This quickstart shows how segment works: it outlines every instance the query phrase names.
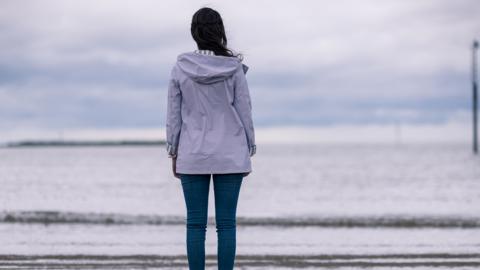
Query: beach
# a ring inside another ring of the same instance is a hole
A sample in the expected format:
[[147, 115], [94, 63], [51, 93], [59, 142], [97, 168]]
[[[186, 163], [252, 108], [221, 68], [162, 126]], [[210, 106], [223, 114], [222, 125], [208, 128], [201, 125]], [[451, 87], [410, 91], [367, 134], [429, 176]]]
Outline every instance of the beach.
[[[253, 161], [254, 172], [242, 182], [237, 215], [237, 251], [236, 268], [241, 269], [319, 269], [323, 268], [352, 269], [364, 268], [369, 269], [476, 269], [480, 267], [480, 159], [470, 153], [468, 145], [456, 144], [385, 144], [381, 145], [359, 144], [342, 145], [321, 144], [317, 145], [260, 145]], [[0, 165], [0, 269], [186, 269], [185, 226], [185, 208], [179, 181], [171, 176], [169, 160], [162, 147], [152, 146], [76, 147], [0, 148]], [[216, 269], [216, 242], [213, 189], [211, 190], [206, 245], [207, 269]]]

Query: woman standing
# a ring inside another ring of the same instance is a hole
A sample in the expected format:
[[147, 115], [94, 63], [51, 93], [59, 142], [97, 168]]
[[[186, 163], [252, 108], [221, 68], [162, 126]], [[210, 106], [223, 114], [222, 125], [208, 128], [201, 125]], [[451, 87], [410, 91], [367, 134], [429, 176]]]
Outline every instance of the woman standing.
[[248, 67], [242, 64], [242, 55], [234, 54], [227, 46], [227, 40], [221, 16], [218, 12], [210, 8], [202, 8], [193, 15], [191, 26], [191, 34], [197, 45], [198, 50], [180, 54], [172, 70], [169, 85], [166, 129], [167, 141], [167, 151], [172, 160], [173, 175], [181, 180], [187, 211], [187, 252], [189, 267], [195, 270], [205, 268], [205, 239], [207, 223], [208, 196], [211, 174], [213, 179], [216, 227], [218, 243], [218, 268], [222, 270], [233, 269], [235, 257], [236, 241], [236, 209], [242, 179], [252, 171], [250, 157], [254, 155], [256, 150], [250, 95], [245, 75]]

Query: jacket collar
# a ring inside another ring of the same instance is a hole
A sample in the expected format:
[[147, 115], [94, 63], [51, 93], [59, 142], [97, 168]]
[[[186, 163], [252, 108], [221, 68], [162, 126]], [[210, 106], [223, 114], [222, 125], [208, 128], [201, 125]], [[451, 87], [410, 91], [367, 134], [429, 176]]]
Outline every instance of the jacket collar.
[[213, 51], [209, 50], [196, 50], [193, 52], [206, 55], [215, 55]]

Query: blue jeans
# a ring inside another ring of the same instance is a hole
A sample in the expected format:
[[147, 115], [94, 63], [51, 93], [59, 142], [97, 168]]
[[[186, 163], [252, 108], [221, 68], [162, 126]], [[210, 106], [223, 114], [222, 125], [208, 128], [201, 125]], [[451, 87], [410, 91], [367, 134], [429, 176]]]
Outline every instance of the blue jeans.
[[[236, 215], [237, 203], [240, 189], [243, 178], [243, 173], [236, 173], [232, 174], [213, 174], [213, 179], [215, 203], [215, 212], [217, 239], [217, 249], [218, 269], [223, 270], [229, 270], [233, 269], [234, 265], [236, 246]], [[181, 181], [187, 210], [187, 233], [186, 237], [188, 262], [190, 270], [201, 270], [205, 269], [205, 244], [208, 210], [208, 200], [210, 180], [211, 174], [180, 174]]]

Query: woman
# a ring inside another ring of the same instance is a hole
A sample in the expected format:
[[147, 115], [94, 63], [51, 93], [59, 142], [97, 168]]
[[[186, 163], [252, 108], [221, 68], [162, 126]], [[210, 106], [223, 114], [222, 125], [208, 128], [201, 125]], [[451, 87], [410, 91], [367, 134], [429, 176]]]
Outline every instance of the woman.
[[218, 12], [210, 8], [202, 8], [193, 15], [191, 26], [191, 34], [197, 45], [198, 50], [180, 54], [172, 70], [169, 85], [166, 129], [167, 137], [167, 151], [172, 160], [173, 175], [181, 180], [187, 211], [187, 256], [190, 269], [205, 269], [205, 239], [207, 222], [208, 196], [211, 174], [213, 179], [215, 206], [216, 229], [218, 238], [218, 269], [233, 269], [235, 257], [236, 241], [236, 209], [242, 179], [252, 171], [250, 157], [254, 155], [256, 150], [250, 95], [245, 75], [248, 67], [242, 64], [242, 55], [234, 54], [227, 46], [227, 40], [221, 16]]

